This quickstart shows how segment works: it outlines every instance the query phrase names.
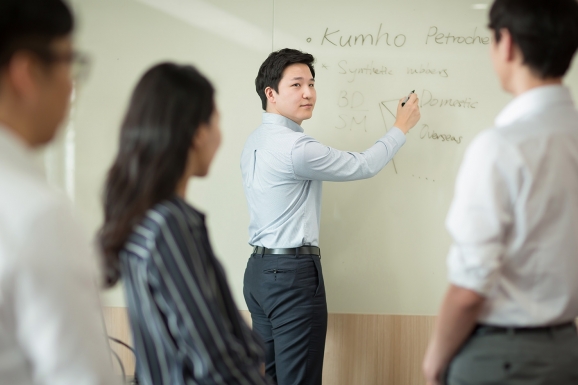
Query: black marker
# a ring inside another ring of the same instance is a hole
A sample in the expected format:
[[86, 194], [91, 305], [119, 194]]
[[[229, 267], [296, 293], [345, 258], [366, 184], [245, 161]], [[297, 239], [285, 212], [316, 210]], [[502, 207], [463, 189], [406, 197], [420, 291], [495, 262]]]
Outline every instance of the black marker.
[[410, 98], [411, 94], [412, 94], [416, 91], [414, 90], [412, 90], [403, 103], [402, 101], [402, 108], [405, 105]]

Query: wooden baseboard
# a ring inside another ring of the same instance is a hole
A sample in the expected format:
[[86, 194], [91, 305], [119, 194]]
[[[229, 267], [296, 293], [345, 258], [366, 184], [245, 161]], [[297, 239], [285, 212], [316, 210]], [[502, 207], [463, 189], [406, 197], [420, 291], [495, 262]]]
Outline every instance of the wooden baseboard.
[[435, 317], [430, 316], [372, 315], [356, 314], [330, 314], [329, 318], [324, 365], [324, 384], [339, 385], [375, 385], [424, 384], [421, 368], [423, 357], [433, 328]]
[[[433, 328], [435, 316], [376, 315], [356, 314], [329, 314], [323, 377], [324, 385], [403, 385], [423, 384], [421, 365], [427, 344]], [[130, 343], [130, 330], [126, 308], [106, 307], [103, 312], [109, 335]], [[128, 350], [122, 347], [111, 345], [123, 362], [127, 374], [134, 373], [134, 358]], [[250, 325], [251, 322], [249, 311], [241, 311], [244, 318]]]

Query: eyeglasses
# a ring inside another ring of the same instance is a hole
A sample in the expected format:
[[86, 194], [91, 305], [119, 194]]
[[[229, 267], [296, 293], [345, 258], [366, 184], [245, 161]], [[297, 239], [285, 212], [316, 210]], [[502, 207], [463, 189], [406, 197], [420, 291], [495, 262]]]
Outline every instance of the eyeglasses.
[[79, 52], [74, 52], [72, 55], [72, 59], [71, 63], [72, 67], [71, 71], [71, 75], [74, 81], [79, 82], [84, 82], [88, 78], [90, 71], [91, 64], [91, 60], [88, 54], [83, 53]]
[[40, 57], [41, 60], [50, 64], [62, 62], [63, 63], [69, 63], [71, 66], [71, 76], [74, 82], [82, 82], [87, 79], [90, 71], [91, 59], [87, 54], [75, 51], [66, 53], [57, 53], [48, 49], [34, 49], [33, 52]]

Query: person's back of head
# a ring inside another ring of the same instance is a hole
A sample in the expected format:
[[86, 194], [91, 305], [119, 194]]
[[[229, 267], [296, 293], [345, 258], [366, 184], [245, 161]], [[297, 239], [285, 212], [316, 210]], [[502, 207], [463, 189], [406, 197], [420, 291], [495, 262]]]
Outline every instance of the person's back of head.
[[32, 147], [50, 141], [55, 133], [56, 129], [65, 117], [72, 88], [70, 66], [74, 60], [74, 54], [72, 50], [71, 35], [74, 28], [74, 19], [68, 6], [61, 0], [1, 0], [0, 5], [0, 123], [14, 131]]
[[500, 42], [503, 30], [508, 30], [513, 42], [520, 50], [523, 56], [523, 63], [530, 68], [535, 76], [541, 79], [561, 78], [565, 75], [570, 66], [573, 57], [578, 47], [578, 2], [574, 0], [496, 0], [492, 6], [490, 13], [489, 28], [493, 30], [495, 41]]

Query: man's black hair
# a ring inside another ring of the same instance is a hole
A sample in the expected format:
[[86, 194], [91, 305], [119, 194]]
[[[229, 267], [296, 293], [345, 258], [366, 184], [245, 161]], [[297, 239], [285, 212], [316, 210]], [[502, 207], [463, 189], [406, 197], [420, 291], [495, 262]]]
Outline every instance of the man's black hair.
[[501, 40], [501, 29], [507, 29], [511, 35], [514, 43], [520, 48], [524, 58], [524, 63], [541, 79], [562, 77], [567, 71], [578, 46], [578, 2], [574, 0], [496, 0], [491, 8], [489, 28], [493, 29], [496, 42]]
[[38, 54], [42, 59], [45, 55], [54, 39], [70, 35], [74, 28], [73, 16], [67, 4], [60, 0], [0, 0], [0, 69], [7, 65], [15, 53], [21, 50], [29, 50]]
[[263, 110], [266, 110], [267, 104], [267, 98], [265, 94], [265, 88], [270, 87], [278, 93], [278, 88], [283, 72], [289, 65], [301, 63], [306, 64], [309, 68], [314, 79], [315, 73], [313, 65], [314, 57], [310, 54], [293, 49], [286, 48], [271, 53], [263, 63], [259, 69], [258, 74], [255, 80], [256, 90], [260, 98], [261, 98]]

